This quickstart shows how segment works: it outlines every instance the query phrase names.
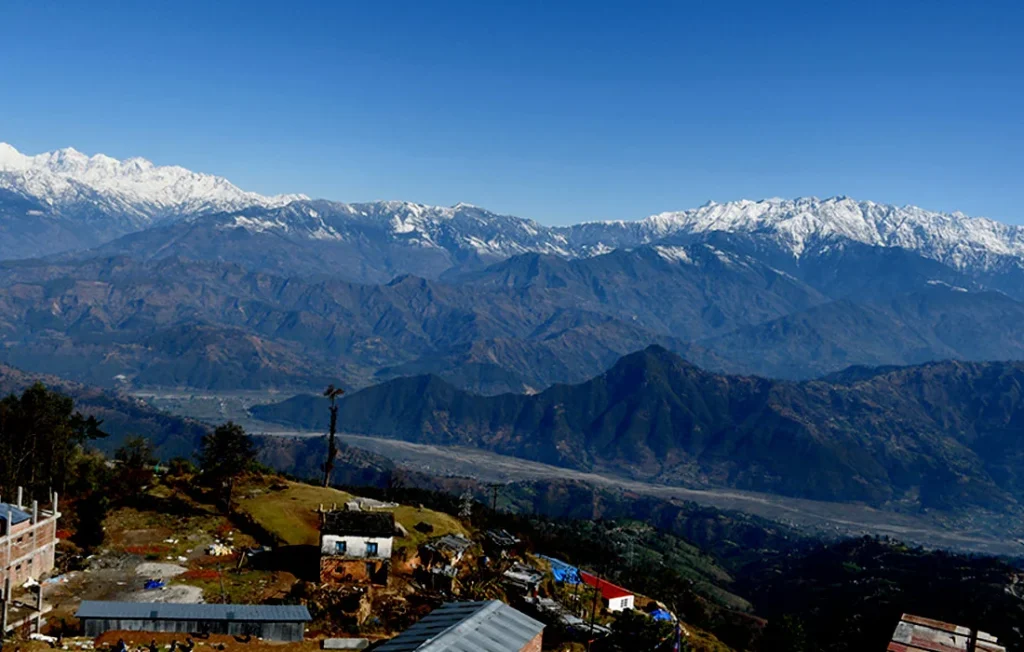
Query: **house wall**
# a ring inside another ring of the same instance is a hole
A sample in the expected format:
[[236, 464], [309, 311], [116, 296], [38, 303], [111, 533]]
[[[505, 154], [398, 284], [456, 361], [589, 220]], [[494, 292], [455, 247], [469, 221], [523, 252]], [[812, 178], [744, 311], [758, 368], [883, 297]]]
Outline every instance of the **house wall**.
[[285, 641], [302, 641], [304, 636], [304, 623], [294, 622], [227, 621], [221, 620], [210, 621], [192, 620], [140, 619], [118, 619], [82, 618], [81, 622], [85, 635], [94, 638], [108, 631], [139, 631], [189, 634], [196, 633], [209, 633], [241, 636], [250, 635], [268, 640]]
[[320, 578], [322, 583], [368, 583], [386, 585], [389, 573], [389, 562], [385, 560], [364, 558], [365, 559], [356, 559], [334, 556], [322, 556], [320, 564]]
[[[57, 521], [61, 514], [40, 510], [38, 522], [24, 521], [12, 526], [10, 532], [0, 537], [0, 591], [6, 578], [10, 576], [12, 586], [22, 584], [29, 578], [38, 579], [53, 570], [55, 558]], [[0, 528], [6, 527], [6, 522], [0, 522]]]
[[[367, 543], [374, 542], [378, 544], [378, 552], [374, 559], [388, 559], [392, 556], [393, 537], [364, 537], [324, 534], [321, 538], [321, 555], [341, 556], [347, 558], [356, 558], [360, 559], [367, 558]], [[336, 543], [343, 540], [346, 544], [346, 552], [342, 555], [336, 555]]]
[[606, 600], [605, 603], [606, 609], [611, 612], [616, 612], [634, 608], [634, 596], [630, 595], [622, 598], [615, 598], [610, 600]]
[[520, 650], [520, 652], [541, 652], [542, 648], [542, 642], [543, 632], [541, 632], [529, 642], [524, 646]]

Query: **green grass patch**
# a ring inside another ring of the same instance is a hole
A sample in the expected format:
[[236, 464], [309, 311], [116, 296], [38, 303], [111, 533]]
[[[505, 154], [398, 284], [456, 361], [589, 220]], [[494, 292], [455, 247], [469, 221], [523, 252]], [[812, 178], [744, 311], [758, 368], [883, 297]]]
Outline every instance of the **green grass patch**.
[[[354, 498], [351, 494], [334, 489], [293, 482], [281, 482], [274, 486], [240, 491], [239, 495], [251, 495], [239, 501], [238, 507], [269, 533], [288, 545], [316, 545], [319, 541], [319, 523], [316, 511], [322, 504], [327, 510], [336, 503], [339, 507]], [[408, 536], [395, 539], [396, 550], [414, 549], [427, 539], [451, 533], [467, 534], [467, 530], [455, 517], [432, 510], [403, 505], [392, 510], [396, 520], [408, 532]], [[419, 523], [426, 523], [433, 527], [433, 532], [423, 533], [415, 529]]]

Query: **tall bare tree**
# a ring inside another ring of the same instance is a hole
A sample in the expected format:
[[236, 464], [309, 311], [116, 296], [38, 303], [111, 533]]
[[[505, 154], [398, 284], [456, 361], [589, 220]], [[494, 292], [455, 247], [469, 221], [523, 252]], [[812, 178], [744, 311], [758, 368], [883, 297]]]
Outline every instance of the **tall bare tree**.
[[337, 398], [344, 394], [344, 390], [336, 387], [332, 384], [328, 386], [323, 395], [330, 400], [330, 409], [329, 431], [327, 453], [325, 461], [322, 468], [324, 472], [323, 479], [323, 486], [328, 487], [338, 451], [336, 443], [336, 433], [338, 409]]

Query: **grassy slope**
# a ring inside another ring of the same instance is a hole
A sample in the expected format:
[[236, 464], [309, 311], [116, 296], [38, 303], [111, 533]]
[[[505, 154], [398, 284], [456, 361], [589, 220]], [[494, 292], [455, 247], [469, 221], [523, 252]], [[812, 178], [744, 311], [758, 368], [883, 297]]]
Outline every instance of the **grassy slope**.
[[[353, 498], [351, 494], [331, 488], [326, 488], [291, 482], [285, 482], [275, 485], [283, 488], [245, 488], [240, 494], [249, 493], [252, 497], [239, 500], [239, 509], [248, 514], [263, 528], [287, 544], [294, 545], [316, 545], [319, 540], [318, 521], [316, 511], [320, 504], [329, 509], [333, 504], [341, 505]], [[392, 510], [398, 523], [408, 532], [408, 536], [396, 539], [397, 550], [414, 549], [427, 538], [450, 533], [469, 534], [456, 518], [440, 512], [406, 505], [402, 505]], [[421, 522], [427, 523], [434, 527], [432, 534], [425, 535], [414, 528]]]

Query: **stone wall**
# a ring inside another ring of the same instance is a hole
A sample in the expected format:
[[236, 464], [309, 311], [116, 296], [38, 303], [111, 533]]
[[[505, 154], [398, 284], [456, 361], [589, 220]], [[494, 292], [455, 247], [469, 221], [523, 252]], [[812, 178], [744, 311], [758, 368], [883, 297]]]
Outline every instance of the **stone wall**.
[[357, 583], [386, 585], [389, 572], [389, 564], [386, 560], [364, 559], [350, 559], [339, 557], [322, 556], [320, 562], [320, 579], [322, 583]]

